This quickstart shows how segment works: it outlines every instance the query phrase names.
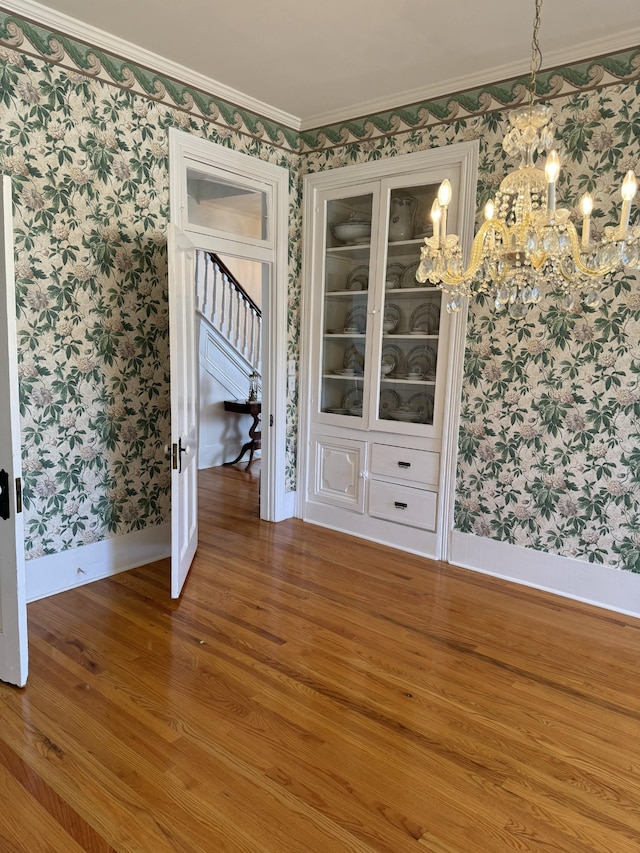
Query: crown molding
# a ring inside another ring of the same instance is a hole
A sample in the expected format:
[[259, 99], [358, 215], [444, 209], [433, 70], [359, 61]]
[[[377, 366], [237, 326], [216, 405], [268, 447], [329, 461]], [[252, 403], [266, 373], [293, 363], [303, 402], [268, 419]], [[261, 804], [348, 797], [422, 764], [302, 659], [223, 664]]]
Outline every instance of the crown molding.
[[[530, 72], [529, 59], [513, 63], [501, 65], [475, 73], [404, 91], [321, 114], [308, 117], [301, 121], [299, 129], [303, 132], [346, 122], [362, 117], [401, 108], [403, 106], [440, 98], [519, 77]], [[545, 54], [543, 71], [550, 71], [558, 67], [586, 61], [640, 46], [640, 27], [634, 27], [614, 36], [603, 38], [565, 49]]]
[[165, 76], [197, 89], [212, 97], [217, 98], [261, 116], [275, 123], [299, 131], [301, 123], [298, 117], [255, 99], [246, 94], [134, 44], [31, 0], [0, 0], [0, 8], [11, 14], [15, 14], [96, 48]]

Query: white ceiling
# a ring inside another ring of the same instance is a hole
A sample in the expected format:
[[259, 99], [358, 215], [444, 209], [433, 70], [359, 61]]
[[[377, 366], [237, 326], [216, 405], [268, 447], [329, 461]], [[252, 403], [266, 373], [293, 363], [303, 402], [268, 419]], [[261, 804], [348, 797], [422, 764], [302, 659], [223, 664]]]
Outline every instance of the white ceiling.
[[[100, 35], [79, 25], [89, 25], [128, 43], [117, 43], [120, 53], [156, 68], [147, 51], [221, 85], [210, 90], [297, 127], [311, 127], [505, 78], [529, 69], [535, 0], [323, 0], [314, 3], [309, 0], [179, 0], [49, 0], [42, 5], [26, 0], [0, 0], [2, 7], [51, 23], [58, 21], [72, 35], [83, 33], [86, 41], [101, 46]], [[640, 2], [636, 0], [545, 0], [540, 37], [544, 65], [553, 66], [640, 44]], [[72, 17], [63, 21], [56, 13]]]

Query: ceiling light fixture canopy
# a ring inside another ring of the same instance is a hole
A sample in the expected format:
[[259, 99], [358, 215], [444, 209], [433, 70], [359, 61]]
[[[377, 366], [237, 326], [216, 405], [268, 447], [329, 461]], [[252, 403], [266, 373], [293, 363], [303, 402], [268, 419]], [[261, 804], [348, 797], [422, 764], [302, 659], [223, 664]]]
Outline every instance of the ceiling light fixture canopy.
[[[536, 0], [528, 104], [509, 112], [510, 128], [503, 141], [503, 150], [510, 156], [520, 155], [520, 165], [504, 178], [494, 198], [486, 203], [483, 222], [474, 239], [468, 266], [464, 269], [459, 236], [447, 233], [447, 214], [452, 195], [451, 182], [443, 180], [432, 208], [433, 236], [425, 239], [416, 279], [422, 283], [429, 281], [448, 293], [447, 311], [458, 312], [467, 298], [486, 293], [498, 310], [507, 309], [514, 319], [525, 317], [530, 305], [539, 302], [545, 290], [559, 290], [564, 296], [565, 307], [570, 310], [578, 309], [580, 294], [588, 307], [597, 308], [601, 302], [600, 291], [604, 277], [623, 268], [640, 269], [640, 225], [630, 227], [631, 205], [637, 191], [637, 181], [632, 171], [627, 172], [621, 187], [622, 204], [619, 224], [605, 228], [603, 240], [595, 245], [591, 240], [592, 198], [587, 192], [580, 201], [582, 220], [580, 234], [570, 218], [570, 210], [556, 206], [556, 188], [561, 166], [559, 155], [555, 149], [553, 114], [550, 106], [536, 101], [536, 74], [542, 64], [538, 39], [542, 0]], [[536, 166], [537, 157], [545, 151], [547, 156], [544, 170]]]

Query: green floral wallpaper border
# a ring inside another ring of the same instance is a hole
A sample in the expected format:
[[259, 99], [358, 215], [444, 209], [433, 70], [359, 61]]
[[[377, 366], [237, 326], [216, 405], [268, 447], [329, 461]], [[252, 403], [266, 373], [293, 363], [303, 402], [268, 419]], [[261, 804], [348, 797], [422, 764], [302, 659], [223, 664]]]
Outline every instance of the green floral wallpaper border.
[[61, 34], [52, 32], [35, 23], [12, 14], [0, 11], [0, 45], [34, 55], [38, 58], [107, 82], [173, 107], [178, 108], [222, 126], [291, 151], [298, 149], [299, 140], [297, 131], [208, 94], [163, 75], [158, 74], [140, 65]]
[[[302, 152], [309, 153], [340, 145], [344, 146], [354, 142], [425, 129], [437, 124], [475, 117], [506, 108], [513, 108], [528, 99], [527, 76], [469, 90], [325, 127], [301, 133]], [[554, 99], [571, 93], [638, 79], [640, 75], [640, 47], [627, 51], [543, 72], [537, 77], [537, 92], [546, 100]]]
[[[108, 82], [203, 118], [218, 125], [293, 152], [307, 154], [386, 136], [422, 130], [437, 124], [470, 118], [518, 105], [527, 97], [527, 77], [520, 77], [354, 119], [301, 132], [196, 89], [138, 64], [59, 33], [55, 33], [34, 22], [0, 10], [0, 44], [29, 53], [42, 59]], [[638, 79], [640, 75], [640, 47], [545, 71], [538, 76], [538, 92], [545, 99], [553, 99], [572, 93]]]

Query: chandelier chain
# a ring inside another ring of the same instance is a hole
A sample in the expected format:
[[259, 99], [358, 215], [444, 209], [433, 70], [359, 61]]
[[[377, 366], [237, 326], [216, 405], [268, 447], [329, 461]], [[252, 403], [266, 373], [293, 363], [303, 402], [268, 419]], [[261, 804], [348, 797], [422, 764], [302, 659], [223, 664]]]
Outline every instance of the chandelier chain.
[[539, 36], [542, 0], [535, 0], [535, 13], [532, 42], [531, 67], [531, 71], [529, 85], [529, 95], [530, 105], [532, 105], [537, 94], [536, 85], [536, 73], [540, 70], [542, 62], [542, 54], [539, 45]]

